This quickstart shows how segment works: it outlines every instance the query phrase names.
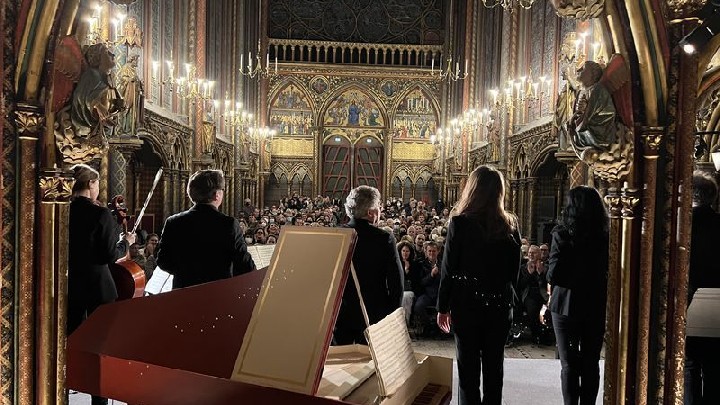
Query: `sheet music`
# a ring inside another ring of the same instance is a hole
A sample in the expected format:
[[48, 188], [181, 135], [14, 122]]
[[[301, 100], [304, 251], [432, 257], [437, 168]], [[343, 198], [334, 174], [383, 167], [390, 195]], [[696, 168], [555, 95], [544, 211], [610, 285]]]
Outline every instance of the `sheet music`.
[[255, 264], [257, 269], [261, 269], [270, 265], [270, 263], [276, 244], [271, 244], [269, 245], [252, 245], [247, 247], [248, 251], [251, 255]]
[[399, 308], [376, 324], [370, 325], [366, 331], [366, 335], [376, 368], [379, 379], [382, 396], [390, 396], [410, 377], [418, 366], [412, 347], [405, 320], [403, 308]]
[[156, 295], [160, 293], [167, 292], [172, 290], [173, 281], [173, 277], [170, 273], [166, 272], [159, 267], [156, 267], [150, 279], [146, 284], [145, 291], [151, 295]]

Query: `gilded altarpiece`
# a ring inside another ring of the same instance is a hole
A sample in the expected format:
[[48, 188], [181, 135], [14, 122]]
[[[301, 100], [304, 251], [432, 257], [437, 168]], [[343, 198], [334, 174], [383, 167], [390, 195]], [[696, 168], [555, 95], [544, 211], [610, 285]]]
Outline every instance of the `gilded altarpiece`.
[[361, 184], [377, 186], [384, 195], [408, 198], [436, 199], [441, 189], [435, 168], [440, 163], [442, 151], [429, 140], [438, 128], [440, 86], [438, 82], [405, 71], [392, 78], [371, 69], [351, 76], [324, 69], [305, 69], [298, 67], [272, 78], [270, 83], [268, 121], [277, 133], [271, 141], [271, 155], [270, 174], [266, 186], [265, 200], [270, 204], [289, 194], [323, 194], [343, 197], [349, 189]]

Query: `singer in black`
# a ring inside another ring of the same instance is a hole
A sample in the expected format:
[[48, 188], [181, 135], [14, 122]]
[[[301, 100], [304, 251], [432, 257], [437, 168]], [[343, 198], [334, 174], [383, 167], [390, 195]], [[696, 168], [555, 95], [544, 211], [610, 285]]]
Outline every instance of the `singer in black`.
[[[135, 242], [135, 234], [125, 234], [120, 237], [121, 231], [109, 209], [97, 201], [99, 190], [99, 173], [92, 167], [79, 163], [72, 168], [75, 181], [72, 190], [72, 200], [70, 204], [69, 223], [69, 253], [67, 334], [71, 334], [86, 318], [91, 313], [102, 304], [114, 302], [117, 297], [116, 287], [110, 272], [108, 265], [125, 255], [130, 245]], [[107, 399], [93, 396], [92, 405], [107, 404]]]
[[[441, 330], [449, 334], [451, 321], [455, 335], [459, 382], [459, 405], [500, 405], [502, 401], [504, 346], [512, 320], [513, 281], [517, 279], [521, 257], [521, 240], [515, 216], [504, 210], [504, 181], [501, 172], [487, 166], [480, 166], [469, 175], [461, 198], [452, 211], [446, 239], [439, 290], [437, 323]], [[483, 381], [483, 395], [481, 401], [480, 388], [481, 369]]]
[[547, 279], [552, 288], [549, 308], [552, 313], [552, 320], [557, 342], [557, 348], [561, 363], [561, 385], [565, 405], [586, 405], [595, 404], [599, 388], [599, 361], [605, 327], [605, 311], [607, 296], [608, 247], [609, 239], [608, 227], [609, 223], [608, 215], [600, 195], [593, 187], [579, 186], [568, 191], [561, 223], [553, 229]]
[[225, 183], [223, 172], [219, 170], [200, 170], [192, 175], [188, 181], [187, 192], [189, 197], [194, 204], [189, 210], [171, 216], [165, 222], [157, 250], [157, 265], [163, 270], [173, 275], [173, 288], [187, 287], [243, 274], [255, 270], [255, 264], [248, 251], [238, 220], [219, 211], [219, 206], [223, 203]]
[[[367, 310], [370, 324], [376, 323], [401, 306], [404, 285], [403, 278], [403, 270], [393, 235], [375, 226], [379, 220], [382, 201], [378, 189], [368, 186], [360, 186], [350, 191], [345, 204], [346, 211], [351, 218], [347, 226], [355, 229], [357, 233], [357, 241], [352, 260], [358, 279], [362, 296]], [[363, 332], [366, 326], [362, 313], [356, 287], [351, 276], [346, 283], [339, 312], [334, 329], [333, 344], [340, 345], [357, 343], [367, 344]]]

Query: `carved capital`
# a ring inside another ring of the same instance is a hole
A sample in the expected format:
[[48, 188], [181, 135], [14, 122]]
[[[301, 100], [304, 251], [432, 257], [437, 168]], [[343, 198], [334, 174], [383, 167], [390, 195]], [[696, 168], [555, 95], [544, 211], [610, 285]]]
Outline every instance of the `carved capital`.
[[641, 127], [641, 136], [644, 148], [644, 156], [647, 158], [658, 158], [659, 149], [664, 137], [665, 127]]
[[559, 16], [567, 18], [573, 18], [583, 20], [599, 17], [604, 10], [605, 0], [551, 0], [552, 5], [556, 10]]
[[675, 17], [689, 16], [693, 14], [703, 7], [707, 1], [705, 0], [667, 0], [667, 4], [669, 9]]
[[606, 204], [607, 204], [610, 217], [615, 218], [619, 218], [622, 213], [622, 205], [621, 196], [619, 193], [617, 188], [609, 188], [607, 193], [604, 198]]
[[72, 192], [72, 188], [74, 184], [74, 180], [70, 174], [63, 172], [59, 169], [49, 169], [47, 170], [43, 170], [39, 178], [39, 186], [42, 203], [65, 203], [69, 202]]
[[28, 104], [18, 103], [15, 112], [15, 117], [14, 118], [18, 133], [19, 136], [22, 137], [38, 139], [43, 129], [45, 122], [45, 117], [40, 107]]
[[623, 218], [630, 219], [635, 217], [635, 210], [638, 205], [640, 201], [640, 194], [638, 189], [633, 189], [624, 187], [620, 199], [622, 208], [621, 213]]

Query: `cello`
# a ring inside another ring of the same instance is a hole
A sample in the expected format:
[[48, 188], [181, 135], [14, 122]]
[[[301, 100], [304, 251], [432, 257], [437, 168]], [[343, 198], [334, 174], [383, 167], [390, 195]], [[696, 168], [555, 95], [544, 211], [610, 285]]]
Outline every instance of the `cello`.
[[[114, 263], [110, 264], [109, 268], [115, 284], [118, 296], [117, 301], [143, 296], [146, 284], [145, 270], [130, 258], [129, 246], [128, 251], [125, 256], [119, 259]], [[127, 232], [127, 210], [122, 196], [116, 196], [112, 201], [111, 206], [111, 210], [115, 213], [119, 223], [123, 226], [125, 232]], [[137, 229], [153, 194], [154, 190], [162, 175], [162, 168], [160, 168], [156, 174], [150, 191], [139, 214], [136, 219], [131, 232], [134, 233]]]

